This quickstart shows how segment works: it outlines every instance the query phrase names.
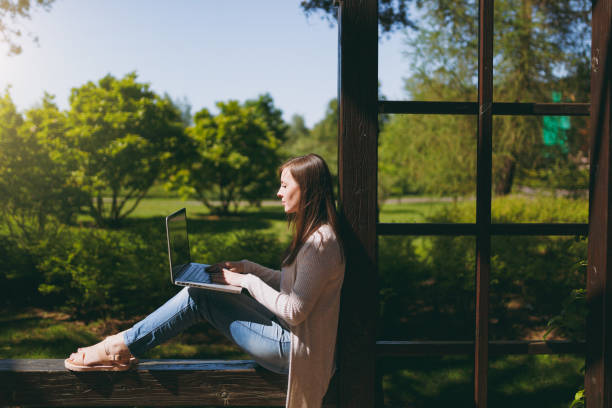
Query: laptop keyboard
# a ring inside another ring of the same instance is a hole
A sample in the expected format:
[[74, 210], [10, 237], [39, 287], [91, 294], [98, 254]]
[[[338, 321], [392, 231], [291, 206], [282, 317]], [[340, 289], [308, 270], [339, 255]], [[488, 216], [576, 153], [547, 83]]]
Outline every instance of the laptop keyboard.
[[188, 282], [190, 281], [204, 283], [211, 283], [209, 274], [205, 271], [203, 266], [199, 265], [190, 265], [184, 273], [179, 276], [177, 280]]

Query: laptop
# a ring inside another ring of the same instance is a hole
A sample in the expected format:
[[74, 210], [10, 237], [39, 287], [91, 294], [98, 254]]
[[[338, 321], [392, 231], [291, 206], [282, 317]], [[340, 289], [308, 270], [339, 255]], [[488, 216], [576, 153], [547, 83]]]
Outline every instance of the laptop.
[[166, 217], [166, 227], [170, 268], [171, 280], [175, 285], [184, 286], [191, 286], [200, 288], [232, 293], [240, 293], [243, 288], [230, 285], [212, 283], [210, 276], [205, 269], [210, 265], [191, 262], [189, 242], [188, 241], [186, 208], [183, 208]]

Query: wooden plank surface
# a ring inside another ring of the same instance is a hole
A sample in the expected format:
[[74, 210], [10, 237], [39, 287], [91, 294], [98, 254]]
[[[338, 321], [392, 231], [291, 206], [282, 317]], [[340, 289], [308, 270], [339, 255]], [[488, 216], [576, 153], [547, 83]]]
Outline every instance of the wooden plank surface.
[[5, 406], [26, 406], [31, 405], [58, 406], [124, 406], [128, 405], [169, 406], [189, 405], [284, 406], [287, 377], [275, 374], [260, 367], [252, 361], [143, 360], [135, 370], [115, 373], [103, 372], [76, 373], [66, 370], [61, 359], [47, 360], [0, 360], [0, 405]]

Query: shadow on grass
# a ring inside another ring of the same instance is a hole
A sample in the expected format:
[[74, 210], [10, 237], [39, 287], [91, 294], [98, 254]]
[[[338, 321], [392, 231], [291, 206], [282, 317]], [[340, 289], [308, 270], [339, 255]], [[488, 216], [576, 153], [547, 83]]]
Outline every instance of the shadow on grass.
[[[575, 356], [505, 356], [491, 359], [488, 378], [489, 406], [501, 407], [533, 406], [544, 407], [567, 407], [575, 392], [585, 380], [579, 371], [583, 360]], [[432, 356], [397, 359], [385, 359], [380, 362], [379, 369], [383, 376], [383, 383], [386, 406], [419, 407], [445, 406], [473, 408], [473, 361], [471, 356]]]
[[[70, 320], [66, 318], [41, 318], [39, 309], [17, 313], [5, 312], [0, 315], [0, 358], [65, 358], [80, 347], [95, 344], [106, 336], [130, 327], [132, 321], [99, 321], [86, 325], [81, 322]], [[224, 359], [248, 359], [249, 357], [219, 332], [205, 321], [188, 329], [175, 338], [147, 352], [144, 358]]]
[[89, 330], [85, 325], [61, 319], [45, 318], [39, 316], [34, 312], [21, 313], [11, 319], [11, 312], [5, 312], [1, 317], [2, 324], [0, 330], [0, 358], [61, 358], [67, 356], [79, 347], [99, 341], [98, 337], [93, 330]]

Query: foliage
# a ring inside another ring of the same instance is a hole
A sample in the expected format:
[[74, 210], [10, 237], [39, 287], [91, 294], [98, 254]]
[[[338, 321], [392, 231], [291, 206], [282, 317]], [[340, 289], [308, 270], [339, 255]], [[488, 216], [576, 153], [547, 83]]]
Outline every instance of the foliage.
[[[90, 82], [78, 88], [73, 88], [70, 98], [71, 109], [68, 114], [68, 156], [65, 160], [75, 161], [78, 166], [76, 173], [80, 187], [92, 198], [88, 203], [89, 213], [99, 225], [109, 224], [116, 225], [133, 211], [155, 181], [172, 163], [183, 155], [188, 146], [185, 142], [181, 114], [170, 100], [161, 98], [149, 89], [149, 85], [136, 82], [136, 73], [130, 73], [118, 80], [109, 74], [96, 83]], [[109, 196], [110, 203], [105, 203], [105, 197]]]
[[284, 249], [286, 243], [280, 241], [277, 236], [256, 231], [238, 230], [231, 233], [221, 234], [208, 234], [198, 235], [194, 237], [194, 243], [191, 249], [193, 254], [193, 259], [210, 260], [213, 262], [219, 262], [225, 260], [238, 260], [237, 255], [241, 259], [248, 259], [254, 262], [271, 267], [276, 268], [280, 265], [281, 255]]
[[[5, 305], [14, 307], [25, 306], [52, 306], [68, 312], [75, 317], [88, 320], [103, 317], [123, 318], [146, 313], [167, 299], [175, 290], [169, 279], [165, 232], [161, 222], [153, 224], [149, 222], [132, 226], [122, 230], [110, 230], [90, 228], [63, 228], [31, 238], [23, 237], [16, 238], [0, 233], [0, 292]], [[212, 262], [247, 258], [265, 265], [278, 266], [284, 243], [277, 236], [255, 231], [236, 230], [231, 232], [190, 234], [192, 257], [197, 260]]]
[[[37, 8], [49, 10], [52, 4], [55, 0], [2, 0], [0, 3], [0, 31], [1, 41], [6, 43], [9, 47], [8, 56], [21, 54], [22, 48], [18, 43], [17, 39], [21, 37], [23, 33], [18, 27], [17, 22], [21, 19], [29, 19], [31, 16], [31, 10]], [[33, 41], [38, 42], [35, 36]]]
[[[468, 340], [473, 337], [474, 309], [475, 239], [471, 237], [382, 237], [379, 243], [379, 256], [381, 312], [381, 337], [388, 339]], [[532, 336], [532, 332], [540, 332], [545, 329], [547, 321], [558, 314], [566, 295], [573, 289], [584, 285], [585, 274], [575, 265], [586, 256], [586, 241], [569, 238], [541, 236], [529, 237], [499, 237], [493, 238], [490, 285], [491, 339], [514, 339]], [[516, 198], [509, 198], [495, 204], [492, 216], [495, 223], [522, 222], [527, 217], [532, 222], [574, 222], [587, 211], [584, 202], [558, 198], [538, 201]], [[433, 222], [463, 222], [473, 216], [473, 206], [468, 202], [458, 202], [445, 207], [426, 221]]]
[[[380, 27], [383, 32], [390, 32], [403, 27], [416, 27], [415, 22], [408, 16], [408, 9], [411, 3], [416, 2], [413, 0], [378, 0], [378, 18]], [[315, 12], [321, 12], [325, 18], [331, 22], [337, 19], [337, 13], [335, 5], [337, 1], [331, 0], [303, 0], [300, 4], [307, 16]]]
[[[568, 297], [564, 300], [560, 314], [552, 318], [548, 323], [548, 328], [546, 335], [550, 334], [554, 330], [556, 334], [559, 334], [567, 338], [574, 340], [584, 340], [587, 311], [586, 304], [586, 289], [574, 289]], [[583, 262], [581, 265], [583, 268], [586, 266]]]
[[45, 95], [40, 105], [27, 111], [24, 118], [19, 114], [7, 93], [0, 101], [0, 114], [2, 118], [0, 127], [0, 211], [2, 222], [12, 230], [31, 235], [40, 233], [47, 227], [52, 227], [53, 221], [71, 222], [75, 214], [85, 202], [85, 197], [76, 184], [72, 174], [75, 164], [64, 159], [63, 151], [64, 135], [66, 128], [66, 117], [55, 105], [51, 96]]
[[195, 115], [193, 127], [188, 128], [195, 157], [185, 162], [183, 167], [176, 171], [170, 178], [171, 185], [185, 196], [193, 195], [215, 213], [228, 214], [232, 206], [237, 212], [240, 199], [244, 199], [256, 204], [260, 199], [273, 191], [277, 181], [276, 169], [280, 163], [279, 148], [284, 140], [287, 127], [281, 117], [281, 111], [275, 108], [271, 96], [265, 93], [256, 100], [249, 100], [241, 105], [238, 101], [218, 102], [217, 106], [220, 111], [215, 117], [206, 107]]
[[584, 394], [584, 389], [577, 391], [572, 402], [570, 406], [570, 408], [581, 408], [585, 407], [586, 403], [585, 397]]
[[110, 317], [120, 317], [128, 313], [144, 313], [150, 308], [146, 305], [159, 303], [168, 296], [168, 285], [166, 259], [161, 251], [153, 251], [147, 239], [131, 232], [93, 229], [67, 229], [52, 239], [43, 239], [28, 247], [36, 263], [36, 268], [40, 276], [38, 290], [43, 297], [69, 311], [73, 315], [81, 318]]
[[[565, 101], [587, 101], [589, 97], [589, 75], [588, 38], [590, 2], [567, 0], [558, 2], [511, 0], [501, 0], [495, 2], [494, 61], [494, 100], [513, 102], [543, 102], [551, 100], [553, 90], [561, 93]], [[474, 182], [477, 123], [473, 118], [397, 115], [381, 134], [381, 167], [383, 190], [386, 194], [407, 194], [413, 191], [453, 195], [472, 191]], [[412, 74], [406, 82], [406, 90], [411, 100], [476, 101], [477, 95], [476, 74], [478, 61], [478, 3], [474, 0], [438, 0], [431, 2], [418, 2], [419, 30], [407, 32], [407, 52]], [[540, 169], [549, 164], [543, 144], [541, 118], [513, 116], [493, 118], [493, 155], [494, 189], [497, 194], [510, 194], [519, 169]], [[567, 167], [585, 157], [586, 135], [584, 121], [577, 120], [568, 133], [569, 154], [557, 155], [557, 162], [560, 167]], [[558, 174], [555, 184], [564, 186], [564, 178]]]
[[2, 306], [23, 306], [37, 304], [36, 300], [40, 297], [37, 291], [38, 286], [40, 283], [40, 275], [36, 269], [35, 261], [32, 257], [30, 251], [22, 245], [22, 241], [16, 237], [3, 234], [0, 237], [0, 300]]
[[419, 193], [457, 197], [472, 194], [475, 188], [476, 154], [474, 146], [474, 120], [466, 117], [449, 116], [442, 121], [432, 116], [424, 118], [410, 115], [396, 119], [392, 119], [380, 135], [379, 164], [381, 191], [381, 200], [388, 197]]
[[286, 143], [285, 148], [289, 156], [293, 157], [305, 155], [311, 153], [317, 154], [324, 158], [330, 169], [332, 176], [336, 177], [338, 173], [337, 156], [338, 112], [338, 104], [336, 98], [329, 101], [324, 118], [320, 121], [309, 131], [299, 120], [293, 123], [292, 132], [292, 136]]

